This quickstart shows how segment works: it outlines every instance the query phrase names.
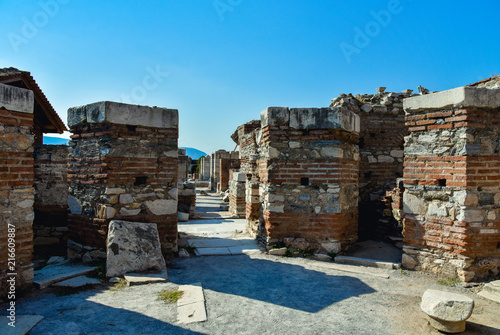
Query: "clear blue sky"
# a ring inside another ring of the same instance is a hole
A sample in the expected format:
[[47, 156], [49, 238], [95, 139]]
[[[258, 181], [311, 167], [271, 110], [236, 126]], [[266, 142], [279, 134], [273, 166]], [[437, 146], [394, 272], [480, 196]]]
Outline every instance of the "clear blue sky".
[[63, 120], [69, 107], [105, 100], [180, 109], [180, 146], [194, 147], [209, 153], [219, 149], [233, 150], [234, 146], [230, 136], [239, 125], [258, 118], [261, 110], [269, 106], [310, 107], [328, 106], [331, 99], [342, 93], [375, 93], [375, 87], [386, 86], [390, 91], [415, 90], [419, 84], [432, 90], [444, 90], [468, 84], [500, 72], [500, 31], [499, 26], [500, 0], [468, 1], [387, 0], [383, 1], [213, 0], [110, 1], [46, 0], [37, 1], [3, 0], [0, 4], [0, 67], [12, 66], [31, 72]]

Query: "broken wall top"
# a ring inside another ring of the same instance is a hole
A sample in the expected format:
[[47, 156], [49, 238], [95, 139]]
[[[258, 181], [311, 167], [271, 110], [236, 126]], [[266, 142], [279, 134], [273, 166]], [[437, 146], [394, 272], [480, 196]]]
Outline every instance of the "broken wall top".
[[407, 114], [417, 113], [426, 110], [436, 110], [450, 108], [492, 108], [492, 109], [500, 107], [500, 89], [493, 89], [464, 86], [453, 89], [435, 93], [408, 98], [403, 101], [404, 109]]
[[110, 123], [116, 124], [157, 128], [169, 128], [178, 129], [178, 109], [172, 109], [126, 104], [108, 101], [103, 101], [76, 107], [68, 108], [68, 127], [73, 128], [83, 126], [87, 124]]
[[0, 83], [0, 108], [4, 108], [10, 111], [24, 113], [33, 114], [34, 108], [34, 96], [33, 92], [27, 89], [20, 88], [3, 84]]
[[339, 128], [351, 132], [360, 133], [360, 119], [358, 115], [344, 108], [299, 108], [277, 107], [269, 107], [261, 112], [261, 127], [276, 126], [287, 126], [294, 129], [326, 129]]

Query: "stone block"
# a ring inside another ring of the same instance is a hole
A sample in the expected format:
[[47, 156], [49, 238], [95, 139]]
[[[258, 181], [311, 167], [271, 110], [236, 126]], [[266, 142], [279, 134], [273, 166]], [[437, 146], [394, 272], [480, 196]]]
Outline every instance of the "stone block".
[[333, 108], [290, 108], [290, 127], [297, 129], [323, 129], [340, 128], [352, 132], [360, 132], [360, 119], [358, 115], [345, 109]]
[[107, 248], [106, 274], [108, 277], [121, 276], [128, 272], [151, 270], [166, 270], [166, 264], [161, 251], [161, 247], [157, 227], [155, 223], [144, 223], [113, 220], [109, 225]]
[[427, 290], [422, 297], [421, 308], [429, 317], [429, 321], [432, 326], [438, 330], [453, 333], [461, 332], [465, 330], [465, 321], [471, 316], [474, 306], [474, 301], [466, 296], [454, 293], [446, 292], [435, 290]]
[[423, 199], [412, 194], [407, 191], [405, 191], [403, 197], [403, 209], [406, 214], [421, 215], [423, 215], [427, 213], [427, 203]]
[[290, 112], [288, 107], [269, 107], [261, 112], [261, 125], [263, 128], [269, 126], [276, 126], [287, 125], [290, 120]]
[[178, 111], [175, 109], [170, 109], [154, 107], [135, 105], [106, 101], [102, 101], [82, 106], [74, 107], [68, 109], [68, 126], [73, 127], [87, 123], [100, 123], [107, 122], [117, 124], [142, 126], [156, 128], [178, 128]]
[[0, 106], [10, 111], [25, 113], [29, 114], [33, 114], [34, 108], [34, 95], [32, 91], [25, 89], [0, 83]]
[[483, 88], [469, 87], [465, 86], [449, 90], [425, 95], [411, 97], [403, 100], [404, 108], [406, 112], [417, 112], [422, 110], [443, 109], [452, 107], [461, 108], [496, 108], [500, 106], [500, 97], [499, 90]]

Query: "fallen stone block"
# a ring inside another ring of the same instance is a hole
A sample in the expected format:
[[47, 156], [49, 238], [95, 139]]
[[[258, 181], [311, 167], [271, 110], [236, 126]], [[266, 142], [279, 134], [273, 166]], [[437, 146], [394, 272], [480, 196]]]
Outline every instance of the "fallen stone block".
[[161, 271], [166, 269], [166, 264], [162, 254], [157, 225], [153, 223], [145, 223], [114, 220], [109, 223], [107, 250], [106, 275], [108, 277], [122, 276], [128, 272], [137, 272], [151, 270], [156, 270]]
[[496, 280], [486, 284], [481, 292], [477, 293], [481, 296], [490, 300], [500, 303], [500, 280]]
[[52, 285], [53, 286], [57, 287], [76, 288], [82, 287], [88, 285], [98, 285], [102, 283], [96, 278], [90, 278], [86, 276], [79, 276], [77, 277], [76, 277], [59, 282]]
[[466, 320], [471, 316], [474, 306], [474, 301], [470, 298], [459, 294], [434, 290], [426, 290], [422, 298], [421, 308], [428, 316], [429, 323], [435, 328], [440, 331], [451, 333], [457, 333], [465, 331], [466, 325]]

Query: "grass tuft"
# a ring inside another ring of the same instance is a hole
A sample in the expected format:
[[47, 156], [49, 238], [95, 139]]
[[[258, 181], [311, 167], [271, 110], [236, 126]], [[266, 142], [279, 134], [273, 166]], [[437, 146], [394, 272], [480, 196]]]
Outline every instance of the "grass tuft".
[[178, 291], [178, 289], [170, 289], [166, 290], [163, 290], [159, 292], [158, 293], [158, 299], [163, 301], [168, 304], [172, 304], [177, 302], [182, 296], [185, 293], [182, 291]]

